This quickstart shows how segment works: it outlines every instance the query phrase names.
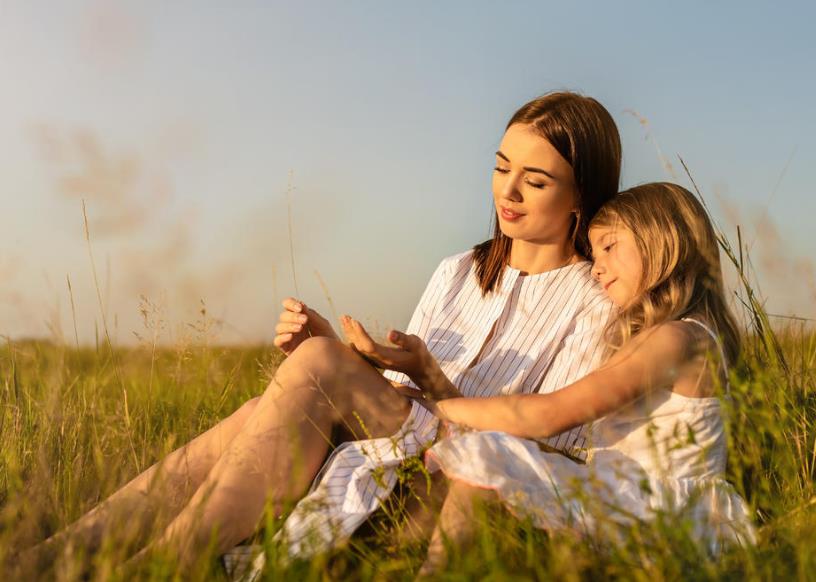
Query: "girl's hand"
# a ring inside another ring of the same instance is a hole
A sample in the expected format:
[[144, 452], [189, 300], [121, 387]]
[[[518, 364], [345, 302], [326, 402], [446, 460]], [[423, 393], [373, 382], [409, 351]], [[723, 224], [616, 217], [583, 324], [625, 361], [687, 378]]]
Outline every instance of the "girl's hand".
[[340, 340], [329, 322], [317, 312], [309, 308], [302, 302], [290, 296], [282, 302], [283, 310], [280, 314], [273, 343], [288, 356], [306, 339], [310, 337], [330, 337]]
[[404, 373], [410, 377], [418, 386], [422, 386], [422, 379], [427, 377], [436, 364], [423, 341], [415, 335], [409, 335], [393, 330], [388, 333], [388, 340], [397, 347], [384, 346], [375, 342], [359, 322], [348, 316], [342, 316], [340, 320], [343, 331], [352, 348], [367, 360], [378, 367]]

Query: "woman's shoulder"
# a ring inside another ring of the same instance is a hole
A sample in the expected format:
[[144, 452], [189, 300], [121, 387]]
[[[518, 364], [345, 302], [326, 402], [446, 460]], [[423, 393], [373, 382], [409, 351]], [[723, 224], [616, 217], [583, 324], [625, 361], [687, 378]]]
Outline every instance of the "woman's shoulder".
[[442, 259], [438, 264], [432, 275], [428, 284], [428, 288], [443, 288], [449, 286], [453, 281], [462, 279], [461, 274], [469, 272], [472, 264], [472, 249], [464, 252], [448, 256]]
[[466, 249], [468, 250], [452, 255], [448, 256], [442, 259], [440, 264], [454, 264], [456, 265], [464, 263], [471, 264], [473, 261], [473, 249]]
[[592, 261], [581, 261], [571, 266], [569, 270], [572, 285], [575, 290], [573, 296], [579, 300], [579, 304], [578, 311], [583, 312], [588, 311], [595, 312], [599, 311], [608, 312], [607, 315], [611, 314], [613, 308], [613, 304], [609, 298], [604, 292], [602, 287], [592, 275]]
[[453, 276], [460, 271], [469, 271], [473, 264], [473, 249], [467, 249], [469, 250], [445, 257], [441, 260], [437, 269], [447, 277]]

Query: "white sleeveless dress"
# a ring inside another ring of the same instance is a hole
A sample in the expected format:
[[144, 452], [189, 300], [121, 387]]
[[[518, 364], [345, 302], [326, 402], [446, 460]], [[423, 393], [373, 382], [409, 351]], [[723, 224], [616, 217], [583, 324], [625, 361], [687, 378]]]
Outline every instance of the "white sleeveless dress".
[[[712, 554], [718, 553], [724, 543], [746, 544], [755, 542], [755, 534], [746, 503], [725, 479], [727, 452], [720, 402], [716, 397], [702, 398], [686, 397], [666, 389], [646, 395], [594, 423], [588, 461], [584, 466], [556, 453], [543, 452], [536, 441], [515, 437], [502, 432], [466, 432], [440, 441], [427, 451], [426, 462], [430, 470], [442, 470], [448, 477], [493, 490], [515, 514], [530, 517], [537, 527], [548, 529], [572, 528], [591, 535], [618, 535], [621, 526], [654, 519], [659, 516], [687, 518], [693, 539], [700, 540]], [[707, 329], [722, 350], [718, 338], [707, 326], [696, 320], [684, 319]]]

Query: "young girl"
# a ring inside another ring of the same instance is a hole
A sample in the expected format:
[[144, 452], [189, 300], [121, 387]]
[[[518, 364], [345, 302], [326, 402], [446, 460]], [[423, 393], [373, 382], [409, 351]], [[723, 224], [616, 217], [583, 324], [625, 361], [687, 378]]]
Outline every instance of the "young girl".
[[[144, 544], [152, 526], [163, 531], [154, 544], [177, 551], [185, 564], [192, 563], [216, 530], [215, 547], [221, 553], [252, 534], [268, 502], [280, 516], [288, 505], [300, 500], [282, 528], [291, 553], [303, 555], [344, 541], [379, 505], [397, 481], [395, 469], [407, 455], [416, 454], [435, 438], [437, 421], [431, 414], [393, 389], [390, 381], [410, 382], [407, 376], [392, 372], [384, 377], [339, 340], [327, 321], [298, 300], [286, 300], [274, 343], [288, 354], [263, 396], [252, 400], [229, 417], [144, 472], [68, 528], [33, 550], [31, 559], [51, 560], [66, 545], [76, 544], [93, 553], [120, 517], [126, 515], [137, 545]], [[601, 205], [617, 193], [621, 152], [617, 127], [607, 110], [596, 100], [571, 93], [552, 93], [526, 103], [510, 118], [496, 155], [493, 184], [496, 224], [493, 238], [464, 253], [445, 259], [434, 273], [408, 327], [423, 340], [441, 368], [460, 388], [447, 385], [435, 396], [481, 396], [557, 389], [594, 369], [600, 363], [601, 336], [612, 307], [591, 279], [586, 226]], [[580, 428], [553, 439], [550, 445], [570, 452], [584, 443]]]
[[[619, 310], [607, 329], [609, 358], [599, 369], [567, 387], [548, 394], [525, 394], [474, 399], [419, 399], [442, 420], [485, 432], [463, 432], [439, 442], [427, 451], [426, 464], [433, 470], [440, 469], [453, 481], [421, 572], [428, 574], [446, 565], [444, 537], [460, 548], [471, 536], [474, 499], [498, 497], [515, 512], [530, 516], [538, 527], [549, 529], [570, 528], [597, 535], [605, 528], [650, 519], [660, 510], [683, 511], [693, 519], [695, 539], [705, 540], [711, 552], [717, 552], [723, 542], [752, 543], [754, 536], [746, 504], [725, 480], [726, 443], [717, 386], [728, 392], [727, 364], [737, 360], [739, 340], [735, 322], [725, 303], [717, 245], [713, 229], [701, 204], [684, 188], [670, 183], [653, 183], [627, 190], [606, 204], [592, 220], [589, 233], [594, 261], [593, 274]], [[542, 451], [535, 439], [542, 439], [594, 420], [587, 465], [579, 465], [561, 455]], [[361, 329], [352, 323], [349, 331], [365, 351], [373, 349]], [[442, 374], [427, 372], [428, 384], [438, 394], [447, 381]], [[420, 341], [402, 341], [406, 352], [424, 354]], [[433, 364], [425, 355], [422, 365], [433, 371]]]

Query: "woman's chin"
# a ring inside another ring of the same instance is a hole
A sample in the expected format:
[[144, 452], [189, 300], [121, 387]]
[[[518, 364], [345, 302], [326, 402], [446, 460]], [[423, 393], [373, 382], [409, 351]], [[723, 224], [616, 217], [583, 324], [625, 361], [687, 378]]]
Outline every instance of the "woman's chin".
[[511, 239], [537, 244], [548, 244], [548, 241], [538, 233], [532, 233], [525, 229], [502, 221], [500, 223], [500, 229], [503, 235]]
[[505, 236], [511, 238], [518, 238], [519, 232], [513, 225], [508, 223], [500, 218], [499, 219], [499, 225], [501, 233]]

